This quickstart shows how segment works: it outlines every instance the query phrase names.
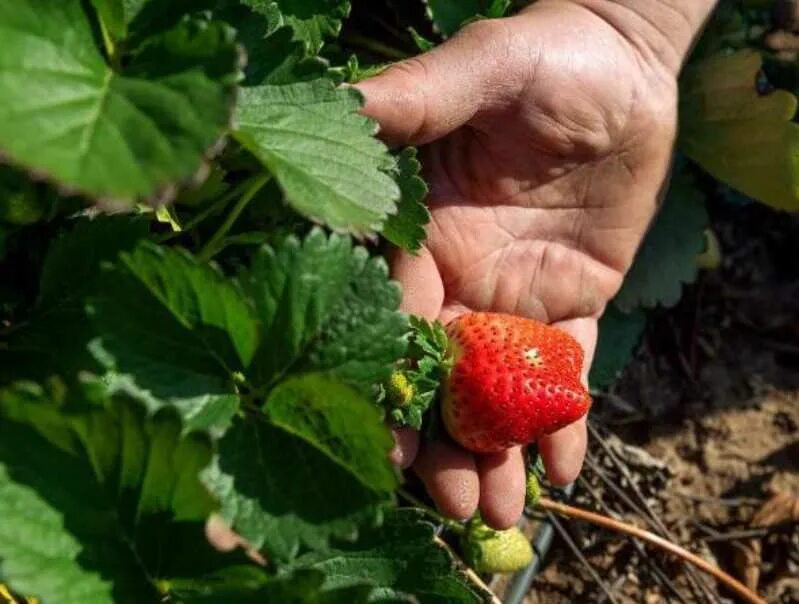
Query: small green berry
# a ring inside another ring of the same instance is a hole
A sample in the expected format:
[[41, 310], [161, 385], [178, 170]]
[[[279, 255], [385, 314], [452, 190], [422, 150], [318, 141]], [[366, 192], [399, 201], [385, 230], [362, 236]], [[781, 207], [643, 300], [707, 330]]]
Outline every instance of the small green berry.
[[414, 386], [403, 371], [396, 371], [392, 373], [386, 386], [386, 394], [388, 399], [392, 406], [397, 407], [404, 407], [410, 404], [416, 394], [416, 390]]
[[536, 507], [541, 496], [541, 487], [538, 478], [534, 472], [528, 470], [526, 478], [526, 484], [525, 505], [528, 507]]
[[488, 573], [510, 573], [515, 572], [529, 565], [533, 559], [533, 550], [527, 537], [516, 527], [501, 531], [494, 530], [487, 526], [478, 518], [474, 518], [469, 523], [461, 543], [464, 556], [466, 560], [477, 572]]

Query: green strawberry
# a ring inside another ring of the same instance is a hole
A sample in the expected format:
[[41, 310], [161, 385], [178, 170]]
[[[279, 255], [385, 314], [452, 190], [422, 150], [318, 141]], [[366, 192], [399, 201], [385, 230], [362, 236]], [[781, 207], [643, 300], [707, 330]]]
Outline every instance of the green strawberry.
[[528, 470], [526, 478], [526, 488], [525, 505], [529, 507], [535, 507], [537, 504], [541, 496], [541, 488], [539, 480], [535, 473]]
[[468, 524], [461, 541], [462, 550], [467, 563], [478, 572], [487, 573], [511, 573], [519, 570], [530, 564], [533, 559], [533, 550], [527, 537], [516, 527], [501, 531], [497, 531], [484, 524], [481, 519], [475, 517]]

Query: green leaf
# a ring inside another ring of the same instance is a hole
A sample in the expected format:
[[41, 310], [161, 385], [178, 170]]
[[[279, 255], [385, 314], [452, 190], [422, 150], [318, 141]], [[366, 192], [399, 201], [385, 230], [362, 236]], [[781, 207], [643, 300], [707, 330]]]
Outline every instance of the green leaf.
[[225, 25], [196, 19], [183, 21], [173, 29], [149, 41], [130, 60], [123, 74], [109, 68], [96, 44], [90, 18], [81, 0], [21, 0], [0, 4], [0, 37], [3, 41], [3, 51], [0, 55], [0, 153], [14, 164], [51, 179], [63, 188], [80, 191], [95, 198], [129, 204], [138, 199], [169, 198], [176, 182], [190, 179], [201, 167], [205, 155], [228, 126], [233, 102], [233, 85], [239, 58], [233, 31]]
[[748, 196], [779, 209], [799, 210], [799, 125], [793, 121], [797, 107], [797, 98], [789, 92], [780, 89], [765, 95], [758, 94], [756, 83], [763, 62], [757, 51], [745, 50], [731, 55], [720, 54], [691, 65], [681, 79], [679, 147], [684, 153], [716, 178]]
[[0, 166], [0, 222], [15, 225], [26, 225], [35, 223], [42, 219], [47, 208], [47, 203], [38, 195], [36, 185], [19, 172], [6, 167]]
[[389, 280], [387, 264], [382, 257], [369, 258], [364, 248], [355, 248], [353, 255], [353, 270], [350, 282], [315, 341], [309, 348], [307, 358], [298, 364], [298, 370], [326, 372], [346, 382], [363, 387], [379, 382], [389, 375], [394, 363], [403, 356], [407, 347], [408, 321], [406, 316], [397, 311], [401, 298], [401, 291], [397, 283]]
[[270, 384], [291, 371], [323, 371], [353, 384], [368, 387], [387, 376], [394, 362], [404, 354], [407, 321], [397, 310], [400, 298], [399, 286], [389, 280], [383, 259], [369, 259], [366, 250], [359, 247], [353, 248], [349, 238], [336, 235], [327, 236], [319, 229], [314, 229], [302, 243], [294, 236], [289, 236], [274, 248], [264, 246], [254, 257], [250, 271], [243, 278], [255, 302], [263, 333], [261, 348], [257, 352], [251, 373], [253, 381], [258, 385]]
[[125, 3], [123, 0], [90, 0], [97, 13], [100, 22], [104, 37], [108, 36], [109, 42], [113, 43], [124, 38], [127, 34], [127, 21], [126, 8], [125, 4], [130, 4], [130, 2]]
[[599, 335], [596, 351], [589, 378], [590, 387], [595, 389], [608, 387], [616, 380], [621, 372], [632, 359], [646, 325], [646, 313], [641, 309], [635, 309], [629, 314], [621, 312], [612, 302], [607, 307], [599, 322]]
[[[6, 253], [7, 243], [8, 238], [12, 231], [6, 227], [0, 224], [0, 260], [4, 259]], [[0, 295], [0, 308], [2, 308], [2, 295]], [[1, 288], [0, 292], [2, 292]]]
[[96, 370], [96, 364], [85, 348], [94, 333], [84, 312], [85, 298], [95, 289], [100, 273], [100, 264], [115, 259], [120, 252], [130, 249], [149, 232], [147, 221], [141, 217], [119, 215], [114, 217], [100, 216], [93, 219], [83, 218], [71, 221], [69, 230], [54, 239], [46, 255], [40, 276], [39, 297], [35, 307], [0, 344], [0, 384], [22, 379], [39, 379], [58, 374], [66, 377], [82, 370]]
[[398, 485], [396, 473], [386, 457], [394, 444], [391, 436], [381, 421], [381, 417], [376, 407], [349, 387], [318, 375], [308, 374], [284, 381], [272, 391], [264, 408], [264, 413], [273, 425], [304, 440], [326, 454], [359, 480], [365, 486], [377, 492], [392, 492]]
[[286, 570], [311, 568], [323, 571], [325, 575], [325, 587], [344, 587], [368, 581], [379, 589], [380, 594], [387, 598], [404, 593], [412, 594], [421, 602], [432, 604], [477, 603], [485, 601], [489, 595], [470, 584], [463, 573], [457, 570], [451, 556], [433, 541], [434, 533], [433, 526], [422, 520], [420, 514], [412, 511], [401, 511], [390, 514], [381, 528], [363, 532], [358, 542], [321, 553], [309, 553], [295, 560]]
[[275, 177], [285, 193], [287, 202], [302, 215], [336, 229], [347, 230], [355, 234], [366, 234], [380, 229], [388, 214], [395, 212], [400, 191], [390, 174], [394, 171], [394, 161], [383, 144], [373, 138], [375, 123], [358, 113], [362, 104], [362, 96], [352, 88], [335, 88], [331, 80], [321, 79], [310, 82], [279, 86], [266, 85], [242, 89], [236, 113], [237, 128], [234, 136], [262, 162]]
[[[325, 40], [337, 36], [341, 28], [341, 21], [349, 14], [350, 4], [347, 0], [276, 0], [275, 2], [284, 18], [286, 23], [291, 26], [295, 34], [295, 39], [301, 40], [306, 46], [311, 54], [316, 54], [321, 48]], [[248, 4], [255, 4], [259, 0], [243, 0]]]
[[704, 248], [704, 230], [709, 220], [705, 205], [704, 195], [698, 190], [687, 175], [679, 173], [673, 177], [670, 188], [663, 205], [643, 243], [615, 301], [616, 305], [624, 312], [629, 312], [639, 306], [649, 308], [659, 305], [669, 307], [675, 305], [681, 297], [683, 283], [693, 283], [698, 273], [697, 256]]
[[421, 34], [414, 28], [410, 27], [408, 30], [414, 42], [418, 51], [422, 52], [426, 52], [433, 49], [435, 47], [435, 43], [425, 37]]
[[[248, 569], [246, 575], [239, 573], [227, 577], [223, 576], [214, 577], [215, 583], [202, 582], [196, 587], [190, 584], [185, 588], [181, 585], [176, 593], [182, 604], [288, 604], [292, 603], [313, 604], [364, 604], [375, 601], [370, 597], [374, 589], [368, 585], [357, 585], [341, 588], [328, 588], [323, 586], [324, 578], [322, 572], [311, 570], [301, 570], [279, 577], [273, 578], [261, 573], [253, 576], [254, 569]], [[219, 586], [219, 580], [229, 583]]]
[[89, 311], [97, 327], [98, 337], [92, 344], [92, 351], [97, 359], [109, 372], [109, 387], [137, 397], [153, 409], [168, 406], [178, 408], [189, 430], [212, 427], [223, 430], [237, 409], [238, 399], [234, 385], [234, 373], [243, 371], [252, 358], [258, 342], [257, 326], [248, 302], [232, 282], [210, 266], [201, 264], [186, 252], [142, 242], [133, 252], [122, 254], [118, 263], [105, 271], [97, 294], [90, 302]]
[[[370, 401], [340, 385], [318, 376], [309, 375], [291, 380], [277, 387], [266, 402], [264, 415], [236, 422], [221, 440], [215, 464], [205, 473], [205, 483], [222, 503], [221, 514], [234, 529], [257, 548], [264, 548], [269, 557], [285, 560], [294, 557], [302, 547], [317, 550], [326, 550], [331, 538], [355, 539], [359, 527], [379, 521], [382, 508], [391, 500], [386, 491], [394, 482], [386, 461], [391, 438]], [[368, 489], [367, 484], [377, 486], [379, 490]]]
[[[148, 419], [137, 405], [122, 401], [86, 402], [82, 411], [68, 411], [63, 405], [49, 399], [39, 388], [0, 392], [0, 515], [0, 580], [19, 593], [37, 597], [41, 602], [114, 604], [156, 601], [158, 579], [186, 572], [188, 557], [199, 573], [209, 568], [204, 563], [217, 557], [204, 541], [203, 522], [215, 504], [197, 478], [211, 456], [209, 440], [196, 434], [182, 437], [178, 420], [166, 413]], [[57, 433], [61, 438], [53, 442], [46, 434]], [[46, 416], [49, 430], [40, 429]]]
[[503, 16], [511, 4], [509, 0], [426, 0], [428, 15], [440, 33], [445, 37], [452, 35], [466, 23], [479, 18], [495, 18]]
[[231, 0], [235, 3], [247, 7], [254, 14], [259, 15], [262, 19], [261, 27], [264, 35], [269, 35], [284, 24], [284, 18], [277, 3], [273, 0]]
[[306, 51], [306, 45], [296, 38], [294, 28], [285, 25], [285, 21], [276, 3], [269, 0], [228, 0], [214, 12], [215, 17], [228, 23], [237, 29], [239, 42], [245, 47], [247, 58], [245, 86], [265, 84], [285, 84], [323, 77], [327, 70], [327, 65], [314, 55], [309, 56]]
[[302, 44], [292, 39], [293, 31], [288, 27], [283, 27], [265, 38], [254, 32], [242, 40], [248, 52], [248, 63], [245, 71], [246, 75], [245, 85], [250, 86], [266, 84], [275, 85], [287, 84], [320, 78], [325, 75], [327, 68], [324, 62], [315, 57], [307, 57]]
[[[123, 5], [124, 19], [127, 29], [127, 36], [123, 42], [124, 47], [134, 49], [146, 39], [172, 28], [188, 15], [213, 14], [216, 19], [213, 9], [232, 3], [238, 3], [238, 0], [170, 0], [166, 2], [162, 0], [115, 0]], [[100, 0], [103, 1], [114, 2], [114, 0]], [[223, 17], [220, 21], [228, 22]]]
[[390, 216], [384, 226], [383, 231], [384, 237], [394, 244], [409, 251], [415, 251], [420, 248], [425, 238], [425, 225], [430, 221], [430, 214], [423, 202], [428, 192], [427, 185], [419, 175], [421, 170], [421, 165], [416, 157], [416, 148], [407, 148], [398, 155], [398, 182], [401, 193], [401, 197], [396, 214]]
[[84, 218], [76, 220], [69, 231], [54, 240], [45, 259], [40, 276], [39, 305], [48, 308], [61, 303], [70, 296], [78, 296], [91, 288], [92, 283], [97, 281], [101, 264], [114, 261], [121, 252], [130, 250], [148, 234], [148, 222], [145, 218], [135, 215], [121, 215], [109, 216], [99, 215], [94, 218]]

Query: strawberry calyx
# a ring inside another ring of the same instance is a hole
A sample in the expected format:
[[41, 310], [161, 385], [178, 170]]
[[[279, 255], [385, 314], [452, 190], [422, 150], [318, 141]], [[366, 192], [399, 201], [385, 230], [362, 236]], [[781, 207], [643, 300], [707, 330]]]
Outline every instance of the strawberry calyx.
[[421, 429], [424, 416], [437, 399], [440, 386], [447, 377], [451, 367], [451, 359], [447, 352], [448, 341], [444, 326], [438, 321], [431, 322], [419, 317], [411, 316], [410, 321], [411, 330], [406, 358], [402, 360], [382, 388], [380, 397], [394, 425]]

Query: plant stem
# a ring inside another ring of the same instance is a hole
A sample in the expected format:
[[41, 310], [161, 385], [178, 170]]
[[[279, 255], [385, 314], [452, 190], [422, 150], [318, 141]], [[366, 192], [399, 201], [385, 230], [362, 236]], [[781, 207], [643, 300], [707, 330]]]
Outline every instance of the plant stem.
[[[490, 600], [491, 604], [502, 604], [501, 600], [494, 593], [490, 588], [479, 576], [473, 569], [461, 562], [463, 567], [462, 569], [467, 578], [490, 595]], [[445, 550], [456, 560], [460, 561], [460, 559], [446, 542], [438, 536], [434, 536], [434, 541], [438, 546]]]
[[246, 184], [246, 190], [241, 196], [228, 214], [225, 220], [198, 254], [198, 258], [202, 261], [208, 261], [215, 255], [218, 243], [222, 240], [238, 218], [247, 205], [255, 196], [258, 192], [270, 179], [271, 175], [267, 173], [260, 173], [242, 184]]
[[360, 47], [373, 53], [394, 60], [401, 60], [409, 58], [410, 54], [402, 50], [362, 35], [355, 33], [349, 33], [344, 37], [344, 41]]
[[460, 536], [464, 534], [465, 529], [461, 523], [444, 517], [435, 510], [422, 502], [412, 494], [403, 489], [398, 489], [398, 494], [402, 497], [427, 514], [437, 522], [445, 526], [447, 529]]
[[672, 554], [693, 565], [703, 571], [711, 575], [733, 591], [744, 600], [752, 604], [766, 604], [765, 600], [760, 597], [743, 584], [714, 565], [689, 551], [655, 534], [627, 523], [583, 509], [571, 506], [542, 497], [538, 503], [541, 508], [568, 517], [579, 519], [613, 531], [635, 537]]
[[239, 184], [231, 190], [199, 212], [183, 225], [181, 232], [170, 231], [157, 238], [158, 243], [163, 243], [191, 231], [199, 224], [207, 218], [228, 204], [231, 200], [241, 196], [251, 184], [252, 180], [248, 179]]
[[98, 14], [98, 20], [104, 45], [110, 65], [115, 69], [119, 67], [119, 59], [116, 52], [116, 48], [112, 37], [103, 19]]

